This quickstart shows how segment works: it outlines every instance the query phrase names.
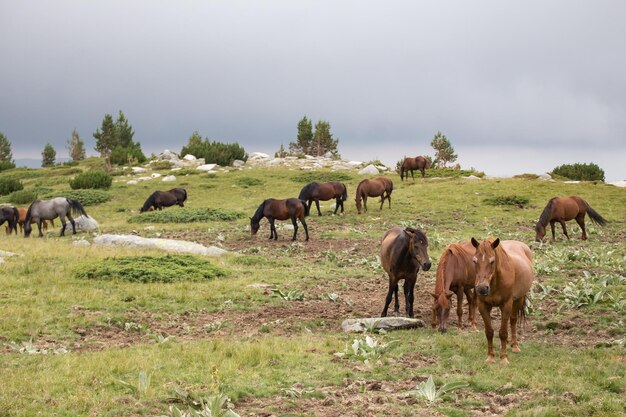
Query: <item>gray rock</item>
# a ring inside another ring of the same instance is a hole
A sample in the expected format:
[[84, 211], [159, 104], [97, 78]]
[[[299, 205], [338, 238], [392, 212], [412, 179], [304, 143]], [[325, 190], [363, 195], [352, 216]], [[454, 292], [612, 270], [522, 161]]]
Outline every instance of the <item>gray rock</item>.
[[[91, 217], [86, 217], [82, 215], [74, 219], [77, 232], [82, 231], [89, 231], [93, 230], [98, 229], [99, 226], [97, 221]], [[65, 227], [65, 233], [72, 233], [72, 226], [68, 220]]]
[[480, 180], [480, 178], [476, 176], [472, 175], [470, 175], [466, 177], [462, 177], [463, 179], [470, 180]]
[[342, 330], [345, 332], [362, 332], [368, 329], [377, 328], [375, 329], [394, 330], [425, 327], [425, 322], [419, 319], [402, 317], [375, 317], [373, 318], [347, 319], [342, 322]]
[[267, 154], [259, 152], [252, 152], [254, 153], [250, 154], [248, 159], [250, 160], [265, 159], [270, 159], [270, 156]]
[[538, 177], [539, 179], [546, 180], [551, 180], [552, 178], [549, 174], [545, 173], [544, 174], [540, 174]]
[[133, 167], [131, 168], [134, 173], [143, 173], [147, 172], [147, 169], [142, 167]]
[[158, 178], [162, 176], [160, 173], [152, 173], [151, 176], [153, 178]]
[[171, 182], [176, 181], [176, 177], [174, 175], [170, 175], [162, 178], [162, 181], [167, 182]]
[[363, 162], [357, 161], [349, 161], [347, 164], [350, 166], [355, 168], [360, 166], [363, 165]]
[[190, 154], [186, 154], [183, 158], [184, 160], [191, 161], [195, 161], [197, 159], [194, 155]]
[[219, 165], [215, 164], [205, 164], [197, 167], [196, 168], [197, 170], [204, 171], [211, 171]]
[[161, 160], [176, 161], [180, 160], [177, 154], [166, 149], [162, 153], [158, 155], [158, 159]]
[[381, 172], [388, 171], [389, 169], [389, 168], [383, 165], [377, 165], [376, 168]]
[[136, 180], [131, 180], [127, 181], [128, 186], [129, 185], [133, 185], [138, 184], [138, 181]]
[[240, 167], [246, 164], [245, 163], [245, 162], [241, 160], [234, 160], [232, 164], [233, 167]]
[[379, 174], [379, 170], [373, 165], [369, 164], [371, 165], [369, 165], [362, 169], [358, 172], [361, 175], [375, 175]]
[[141, 249], [153, 249], [179, 253], [188, 253], [206, 256], [220, 256], [228, 252], [226, 250], [213, 246], [206, 247], [198, 243], [180, 240], [153, 238], [145, 238], [133, 235], [122, 235], [102, 234], [93, 239], [93, 244], [97, 246], [122, 246]]

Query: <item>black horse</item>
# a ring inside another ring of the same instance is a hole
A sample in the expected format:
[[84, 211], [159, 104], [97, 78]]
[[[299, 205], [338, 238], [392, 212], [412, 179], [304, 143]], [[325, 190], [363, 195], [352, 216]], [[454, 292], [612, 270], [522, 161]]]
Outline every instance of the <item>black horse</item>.
[[19, 217], [19, 213], [16, 207], [2, 207], [0, 210], [0, 226], [6, 221], [8, 224], [8, 235], [14, 230], [17, 235], [17, 224]]
[[310, 210], [313, 201], [315, 201], [319, 217], [323, 215], [320, 210], [319, 201], [321, 200], [326, 201], [334, 198], [336, 202], [334, 213], [335, 215], [340, 206], [342, 215], [344, 212], [344, 202], [347, 198], [347, 190], [345, 184], [335, 181], [324, 183], [313, 182], [303, 187], [298, 198], [304, 201], [308, 201], [308, 209]]
[[168, 207], [177, 204], [181, 207], [185, 207], [183, 203], [187, 200], [187, 193], [185, 189], [181, 188], [175, 188], [168, 191], [156, 191], [149, 196], [140, 210], [140, 213], [153, 209], [156, 210], [160, 210], [164, 207]]

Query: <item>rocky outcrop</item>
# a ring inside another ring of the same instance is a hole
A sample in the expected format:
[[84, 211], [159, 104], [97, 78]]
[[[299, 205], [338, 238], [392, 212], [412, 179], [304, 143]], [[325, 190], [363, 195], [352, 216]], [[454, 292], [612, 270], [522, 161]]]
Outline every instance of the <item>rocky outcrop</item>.
[[370, 165], [367, 166], [359, 171], [359, 175], [375, 175], [379, 174], [380, 171], [375, 166], [370, 164]]
[[93, 239], [93, 245], [98, 246], [121, 246], [142, 249], [153, 249], [179, 253], [187, 253], [205, 256], [220, 256], [228, 252], [226, 250], [213, 246], [207, 247], [197, 243], [188, 241], [170, 239], [152, 238], [146, 238], [133, 235], [122, 235], [102, 234]]
[[[281, 166], [293, 169], [308, 170], [312, 170], [326, 168], [336, 171], [345, 170], [352, 170], [357, 169], [363, 166], [363, 162], [335, 158], [329, 153], [323, 156], [317, 157], [306, 155], [300, 158], [293, 156], [287, 156], [283, 158], [273, 158], [267, 154], [259, 152], [253, 152], [244, 164], [249, 167], [277, 167]], [[369, 170], [374, 175], [390, 169], [385, 166], [370, 166], [377, 171]]]

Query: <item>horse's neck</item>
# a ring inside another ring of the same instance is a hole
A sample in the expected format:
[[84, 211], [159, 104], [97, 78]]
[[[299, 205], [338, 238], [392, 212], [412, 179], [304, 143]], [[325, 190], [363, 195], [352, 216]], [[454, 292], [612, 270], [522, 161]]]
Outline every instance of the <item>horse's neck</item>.
[[505, 283], [504, 281], [504, 277], [510, 274], [514, 273], [513, 266], [508, 255], [504, 249], [498, 246], [495, 251], [496, 253], [495, 270], [494, 274], [495, 282], [491, 282], [494, 287], [503, 287]]

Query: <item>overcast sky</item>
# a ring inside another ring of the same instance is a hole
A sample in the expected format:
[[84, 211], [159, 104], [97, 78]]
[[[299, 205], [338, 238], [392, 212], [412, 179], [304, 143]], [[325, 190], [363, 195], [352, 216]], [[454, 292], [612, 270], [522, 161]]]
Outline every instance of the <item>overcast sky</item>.
[[153, 1], [0, 1], [0, 130], [12, 141], [14, 158], [39, 157], [46, 142], [52, 143], [60, 156], [67, 155], [64, 145], [75, 127], [93, 154], [93, 133], [100, 125], [104, 114], [124, 110], [146, 154], [167, 148], [178, 152], [194, 130], [213, 140], [241, 143], [247, 151], [272, 153], [295, 139], [297, 122], [302, 116], [329, 121], [343, 157], [361, 160], [380, 159], [390, 164], [406, 155], [433, 154], [429, 144], [434, 134], [440, 129], [453, 144], [463, 167], [474, 167], [493, 175], [548, 171], [561, 163], [594, 162], [606, 170], [607, 180], [626, 180], [626, 1], [432, 1]]

